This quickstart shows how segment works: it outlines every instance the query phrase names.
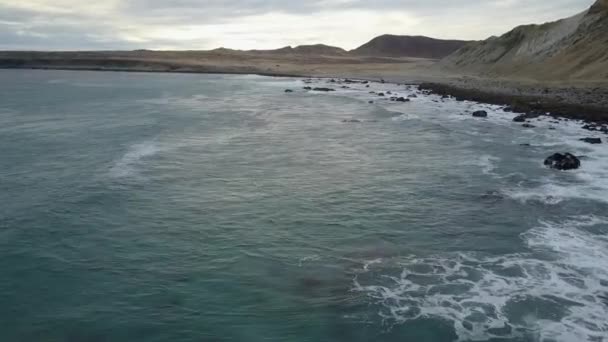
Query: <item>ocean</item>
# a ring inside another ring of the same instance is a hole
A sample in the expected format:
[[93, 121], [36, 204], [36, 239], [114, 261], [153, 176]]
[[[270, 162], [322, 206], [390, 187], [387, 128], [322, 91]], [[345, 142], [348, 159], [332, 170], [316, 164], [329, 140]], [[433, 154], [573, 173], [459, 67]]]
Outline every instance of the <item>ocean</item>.
[[[524, 128], [500, 107], [425, 95], [414, 86], [376, 83], [339, 85], [320, 79], [274, 78], [257, 76], [61, 71], [1, 70], [0, 81], [0, 341], [80, 342], [195, 341], [401, 341], [538, 341], [549, 342], [608, 341], [608, 151], [604, 145], [590, 145], [578, 140], [596, 134], [581, 129], [582, 123], [543, 117], [531, 121], [535, 128]], [[542, 160], [556, 152], [572, 152], [582, 157], [582, 169], [566, 172], [547, 169]], [[336, 88], [335, 92], [304, 91], [303, 86]], [[388, 101], [394, 95], [413, 98], [406, 103]], [[488, 118], [472, 118], [472, 111], [487, 110]], [[370, 91], [388, 93], [383, 98]]]

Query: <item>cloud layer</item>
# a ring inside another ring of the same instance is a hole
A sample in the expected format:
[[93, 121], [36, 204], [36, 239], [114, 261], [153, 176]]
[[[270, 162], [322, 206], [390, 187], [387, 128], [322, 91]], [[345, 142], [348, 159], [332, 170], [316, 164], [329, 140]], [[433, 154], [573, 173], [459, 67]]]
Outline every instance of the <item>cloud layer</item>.
[[318, 0], [298, 1], [276, 0], [107, 0], [92, 2], [77, 0], [0, 0], [0, 50], [75, 50], [98, 49], [209, 49], [222, 46], [239, 49], [268, 49], [291, 45], [323, 43], [351, 49], [380, 34], [426, 35], [441, 38], [464, 39], [483, 39], [491, 35], [501, 34], [520, 24], [545, 22], [572, 15], [584, 10], [592, 4], [593, 0], [461, 0]]

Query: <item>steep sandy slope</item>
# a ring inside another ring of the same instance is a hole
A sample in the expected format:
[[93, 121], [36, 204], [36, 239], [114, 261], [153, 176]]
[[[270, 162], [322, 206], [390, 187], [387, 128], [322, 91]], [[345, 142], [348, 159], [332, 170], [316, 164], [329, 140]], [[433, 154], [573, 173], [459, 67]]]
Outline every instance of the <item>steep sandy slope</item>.
[[500, 37], [493, 37], [485, 41], [468, 44], [443, 60], [440, 65], [449, 70], [476, 72], [484, 75], [511, 76], [549, 80], [576, 79], [608, 79], [608, 0], [599, 0], [589, 10], [569, 18], [546, 24], [520, 26]]

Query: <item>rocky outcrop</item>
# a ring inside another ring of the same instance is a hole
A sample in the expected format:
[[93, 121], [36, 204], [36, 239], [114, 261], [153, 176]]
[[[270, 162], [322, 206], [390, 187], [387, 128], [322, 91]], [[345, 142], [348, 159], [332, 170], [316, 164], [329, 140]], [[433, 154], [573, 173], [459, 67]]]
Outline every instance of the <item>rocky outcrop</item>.
[[585, 142], [591, 144], [602, 144], [602, 142], [601, 138], [583, 138], [579, 140], [583, 142]]
[[513, 122], [517, 122], [520, 123], [525, 122], [527, 119], [526, 115], [520, 115], [516, 116], [513, 120]]
[[472, 113], [472, 115], [473, 117], [484, 118], [488, 116], [488, 114], [487, 112], [483, 110], [479, 110]]
[[577, 169], [581, 167], [581, 163], [579, 159], [575, 156], [569, 153], [562, 154], [560, 153], [556, 153], [544, 160], [544, 165], [549, 167], [553, 169], [562, 170], [572, 170]]

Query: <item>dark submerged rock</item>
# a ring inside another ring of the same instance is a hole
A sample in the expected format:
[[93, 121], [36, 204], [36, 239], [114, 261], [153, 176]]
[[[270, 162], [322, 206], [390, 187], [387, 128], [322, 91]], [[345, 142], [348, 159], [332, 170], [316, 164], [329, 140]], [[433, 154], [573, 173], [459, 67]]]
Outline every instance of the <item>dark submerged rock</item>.
[[361, 123], [362, 121], [355, 119], [346, 119], [341, 122], [345, 123]]
[[599, 138], [583, 138], [578, 140], [591, 144], [602, 144], [602, 140]]
[[533, 128], [537, 127], [529, 123], [526, 123], [522, 125], [522, 127], [527, 128]]
[[335, 89], [329, 88], [318, 87], [313, 89], [315, 91], [329, 92], [334, 91], [335, 91]]
[[289, 89], [287, 89], [286, 88], [285, 93], [293, 93], [293, 90]]
[[486, 111], [480, 110], [472, 113], [472, 116], [475, 117], [484, 118], [488, 116], [488, 113]]
[[562, 154], [560, 153], [556, 153], [544, 160], [544, 165], [549, 167], [553, 169], [562, 170], [572, 170], [580, 168], [581, 164], [580, 160], [575, 156], [569, 153]]
[[302, 89], [306, 90], [312, 90], [312, 87], [307, 86]]

